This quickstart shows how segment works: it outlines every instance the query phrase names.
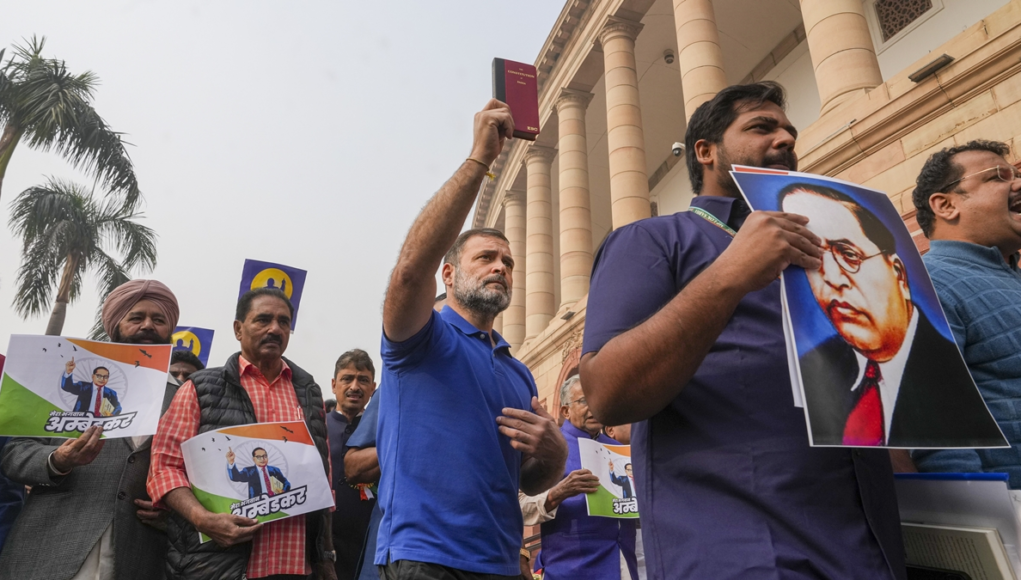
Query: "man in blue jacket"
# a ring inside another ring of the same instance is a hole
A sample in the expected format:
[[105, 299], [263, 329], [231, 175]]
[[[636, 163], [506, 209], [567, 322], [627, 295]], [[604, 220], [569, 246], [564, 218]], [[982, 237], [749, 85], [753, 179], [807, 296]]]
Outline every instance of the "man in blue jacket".
[[249, 498], [257, 497], [262, 494], [270, 496], [290, 490], [290, 484], [279, 468], [268, 465], [268, 453], [264, 448], [258, 447], [253, 450], [253, 458], [255, 465], [238, 470], [235, 464], [235, 455], [230, 447], [226, 456], [228, 463], [228, 476], [232, 481], [249, 483]]

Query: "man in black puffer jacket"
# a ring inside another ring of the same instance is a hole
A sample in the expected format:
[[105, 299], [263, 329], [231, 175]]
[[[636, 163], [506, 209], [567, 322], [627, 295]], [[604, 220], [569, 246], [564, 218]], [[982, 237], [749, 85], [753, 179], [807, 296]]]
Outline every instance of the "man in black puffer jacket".
[[[166, 569], [168, 579], [195, 580], [235, 580], [243, 578], [306, 578], [314, 570], [316, 578], [335, 580], [329, 512], [325, 510], [262, 524], [244, 517], [211, 513], [199, 504], [189, 486], [179, 445], [196, 434], [235, 425], [304, 419], [319, 452], [325, 472], [330, 473], [325, 414], [321, 390], [310, 375], [282, 356], [288, 344], [294, 307], [280, 289], [262, 288], [245, 293], [238, 302], [234, 331], [242, 351], [231, 356], [223, 367], [197, 371], [179, 390], [161, 423], [153, 444], [153, 460], [147, 487], [155, 505], [168, 507], [174, 511], [168, 523], [169, 550]], [[200, 545], [197, 530], [215, 540]]]

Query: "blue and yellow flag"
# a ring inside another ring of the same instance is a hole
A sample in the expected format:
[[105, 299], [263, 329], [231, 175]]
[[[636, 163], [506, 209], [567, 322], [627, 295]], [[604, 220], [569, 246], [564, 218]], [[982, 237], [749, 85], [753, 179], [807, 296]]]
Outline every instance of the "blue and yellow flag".
[[296, 321], [307, 271], [285, 265], [246, 259], [244, 265], [239, 292], [239, 298], [245, 293], [253, 289], [264, 287], [276, 288], [284, 292], [291, 302], [294, 308], [294, 315], [292, 319], [292, 332], [296, 327]]
[[208, 366], [208, 360], [215, 330], [195, 327], [177, 326], [172, 337], [173, 351], [183, 350], [191, 352], [199, 358], [203, 365]]

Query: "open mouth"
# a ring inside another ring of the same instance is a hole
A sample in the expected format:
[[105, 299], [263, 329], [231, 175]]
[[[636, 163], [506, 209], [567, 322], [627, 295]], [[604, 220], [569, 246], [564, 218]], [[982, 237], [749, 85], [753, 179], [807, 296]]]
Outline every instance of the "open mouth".
[[1008, 204], [1008, 208], [1011, 213], [1021, 216], [1021, 194], [1010, 199]]

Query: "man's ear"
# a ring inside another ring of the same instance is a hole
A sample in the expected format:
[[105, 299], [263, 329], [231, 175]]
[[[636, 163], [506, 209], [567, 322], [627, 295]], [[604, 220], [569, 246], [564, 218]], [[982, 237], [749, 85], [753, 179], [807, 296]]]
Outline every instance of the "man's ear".
[[569, 419], [569, 405], [561, 405], [560, 412], [560, 416], [565, 420]]
[[940, 192], [932, 194], [929, 198], [929, 206], [932, 211], [941, 221], [952, 222], [956, 220], [960, 214], [960, 210], [958, 205], [961, 200], [960, 196], [956, 196]]
[[233, 323], [233, 328], [236, 340], [240, 341], [242, 336], [241, 335], [241, 330], [242, 322], [235, 320]]
[[907, 270], [904, 264], [897, 254], [891, 254], [890, 260], [897, 278], [900, 287], [903, 294], [907, 300], [911, 299], [910, 289]]
[[443, 262], [441, 269], [441, 278], [444, 285], [448, 287], [453, 287], [454, 283], [454, 273], [455, 269], [454, 265], [446, 262]]
[[705, 139], [699, 139], [694, 146], [694, 152], [697, 161], [704, 166], [709, 167], [715, 163], [716, 153], [717, 146]]

